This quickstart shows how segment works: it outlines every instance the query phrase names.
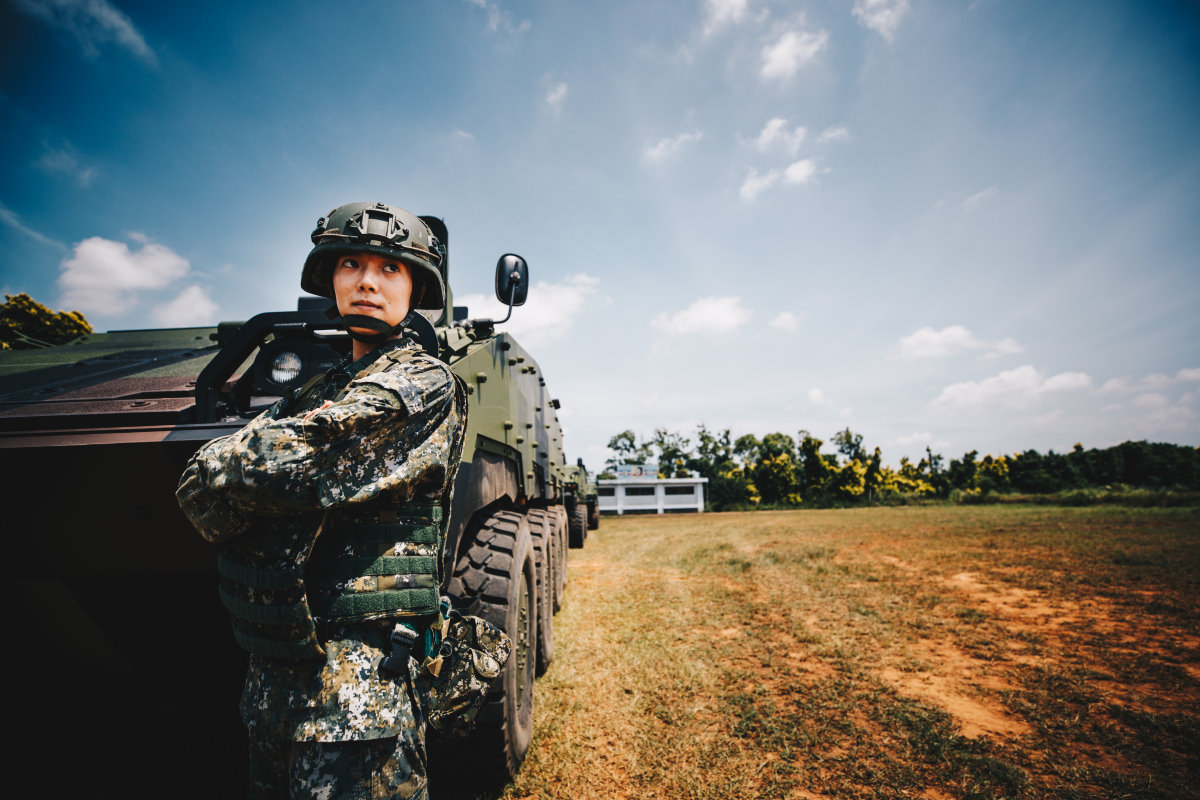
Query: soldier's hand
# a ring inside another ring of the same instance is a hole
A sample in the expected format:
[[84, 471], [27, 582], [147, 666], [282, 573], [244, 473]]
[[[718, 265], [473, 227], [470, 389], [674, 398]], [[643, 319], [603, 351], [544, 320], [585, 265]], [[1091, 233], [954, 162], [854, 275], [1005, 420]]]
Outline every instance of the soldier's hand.
[[303, 419], [307, 420], [320, 411], [333, 406], [333, 402], [328, 400], [321, 405], [308, 412], [304, 415]]

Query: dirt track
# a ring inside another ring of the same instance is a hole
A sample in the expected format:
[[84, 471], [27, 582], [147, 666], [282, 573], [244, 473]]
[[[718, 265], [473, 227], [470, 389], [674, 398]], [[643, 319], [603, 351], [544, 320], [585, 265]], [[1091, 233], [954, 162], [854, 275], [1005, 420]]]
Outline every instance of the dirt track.
[[926, 797], [1200, 797], [1200, 617], [1197, 613], [1199, 513], [1193, 511], [903, 508], [605, 519], [583, 551], [572, 551], [567, 605], [556, 618], [557, 659], [537, 685], [535, 740], [525, 767], [505, 796], [550, 798], [633, 797]]

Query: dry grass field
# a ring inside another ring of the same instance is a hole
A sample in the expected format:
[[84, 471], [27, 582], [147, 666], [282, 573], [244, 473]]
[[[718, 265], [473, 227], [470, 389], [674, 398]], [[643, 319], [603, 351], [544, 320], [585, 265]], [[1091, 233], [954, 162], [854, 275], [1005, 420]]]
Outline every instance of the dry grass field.
[[527, 761], [505, 798], [1063, 798], [1200, 798], [1200, 511], [1193, 509], [998, 507], [927, 507], [606, 518], [582, 551], [572, 551], [566, 605], [556, 618], [556, 660], [535, 688], [536, 733]]

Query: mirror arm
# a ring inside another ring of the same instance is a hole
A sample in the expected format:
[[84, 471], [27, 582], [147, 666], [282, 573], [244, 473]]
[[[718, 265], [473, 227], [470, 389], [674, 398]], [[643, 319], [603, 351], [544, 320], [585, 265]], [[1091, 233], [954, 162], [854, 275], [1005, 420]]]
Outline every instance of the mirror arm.
[[514, 276], [510, 276], [510, 291], [508, 303], [508, 310], [504, 319], [494, 321], [497, 324], [507, 322], [511, 316], [513, 307], [513, 299], [515, 295], [515, 291], [517, 286], [517, 282], [511, 279], [516, 276], [514, 272]]

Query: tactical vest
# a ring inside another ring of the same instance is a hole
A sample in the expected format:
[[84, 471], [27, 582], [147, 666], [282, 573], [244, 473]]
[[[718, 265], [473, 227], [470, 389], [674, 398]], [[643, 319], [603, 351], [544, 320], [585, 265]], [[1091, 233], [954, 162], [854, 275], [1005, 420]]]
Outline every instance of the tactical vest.
[[[373, 506], [259, 520], [258, 527], [226, 543], [218, 553], [221, 601], [232, 615], [234, 636], [239, 645], [254, 654], [276, 658], [297, 659], [324, 656], [318, 626], [364, 622], [433, 619], [439, 612], [439, 563], [444, 544], [443, 506], [434, 503], [396, 508]], [[360, 377], [411, 359], [412, 350], [392, 350], [355, 377]], [[315, 381], [303, 389], [304, 396], [312, 392]]]
[[[235, 640], [244, 648], [257, 655], [293, 659], [323, 656], [318, 626], [375, 621], [428, 620], [439, 612], [438, 554], [442, 551], [444, 531], [441, 505], [409, 506], [400, 510], [382, 509], [376, 513], [380, 521], [339, 522], [329, 530], [329, 515], [319, 524], [309, 517], [280, 521], [242, 536], [223, 547], [218, 556], [221, 600], [232, 616]], [[324, 557], [309, 560], [319, 537]]]

